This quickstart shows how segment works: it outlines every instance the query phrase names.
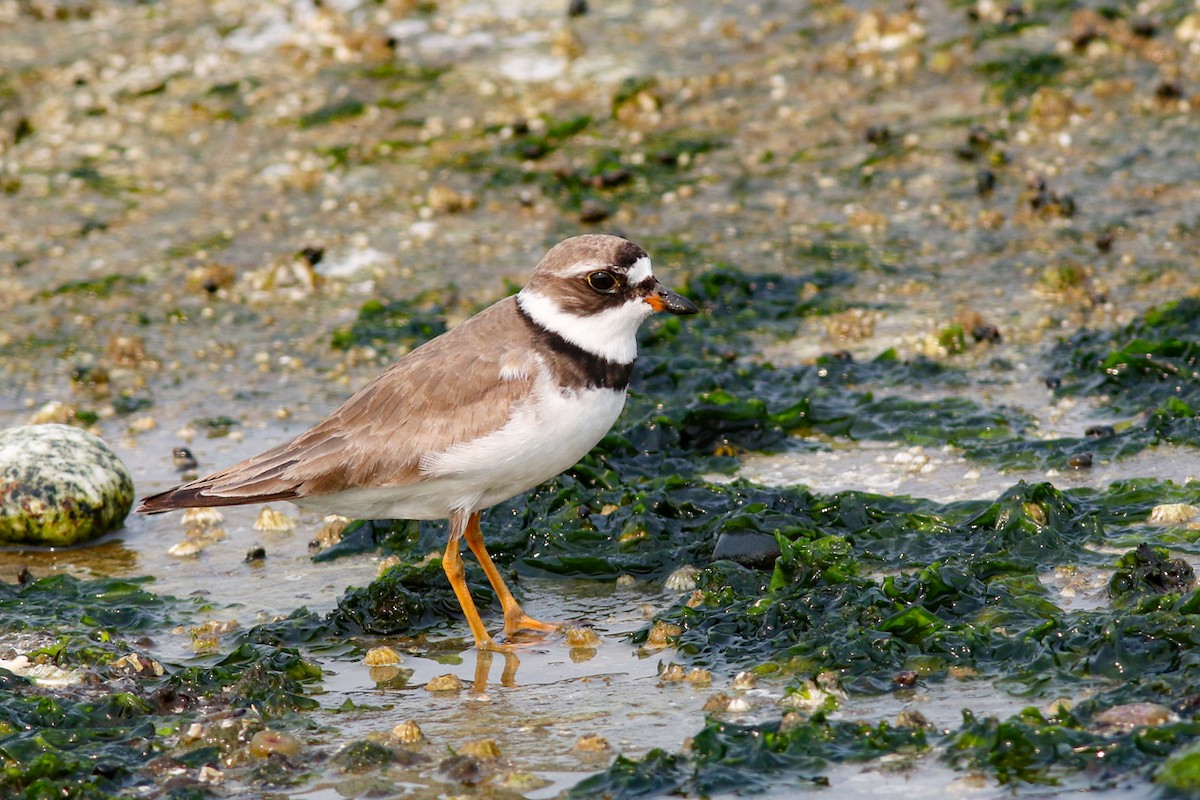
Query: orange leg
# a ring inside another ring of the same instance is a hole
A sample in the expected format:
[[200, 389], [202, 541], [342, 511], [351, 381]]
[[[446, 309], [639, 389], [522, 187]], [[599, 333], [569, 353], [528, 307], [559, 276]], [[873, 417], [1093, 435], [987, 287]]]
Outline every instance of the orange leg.
[[560, 625], [540, 621], [529, 617], [522, 609], [505, 584], [485, 547], [479, 524], [479, 512], [469, 515], [464, 534], [465, 540], [483, 568], [493, 588], [497, 592], [503, 608], [505, 621], [505, 635], [510, 636], [518, 630], [534, 630], [548, 632], [557, 630]]
[[[465, 572], [460, 552], [460, 538], [470, 523], [462, 514], [451, 514], [449, 540], [442, 561], [443, 568], [463, 611], [475, 641], [476, 648], [480, 650], [496, 650], [501, 649], [494, 641], [484, 626], [471, 596], [464, 577]], [[475, 518], [477, 527], [477, 515], [471, 518]]]

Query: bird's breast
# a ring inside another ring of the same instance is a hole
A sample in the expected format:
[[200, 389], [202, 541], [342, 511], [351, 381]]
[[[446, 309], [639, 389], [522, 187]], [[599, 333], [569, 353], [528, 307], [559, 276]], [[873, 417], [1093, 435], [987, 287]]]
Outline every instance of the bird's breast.
[[445, 450], [422, 459], [421, 470], [423, 479], [456, 479], [478, 483], [484, 497], [494, 503], [532, 487], [560, 473], [573, 465], [603, 438], [621, 413], [625, 400], [625, 391], [602, 388], [564, 389], [548, 380], [539, 380], [527, 400], [516, 405], [506, 424], [492, 433], [469, 442], [461, 442]]

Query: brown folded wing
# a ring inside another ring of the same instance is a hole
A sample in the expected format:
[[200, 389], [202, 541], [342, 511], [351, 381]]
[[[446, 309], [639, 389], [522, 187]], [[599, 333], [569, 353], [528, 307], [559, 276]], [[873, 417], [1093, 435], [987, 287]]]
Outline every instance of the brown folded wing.
[[527, 326], [521, 324], [513, 298], [508, 298], [400, 359], [320, 423], [293, 440], [206, 477], [144, 499], [137, 511], [155, 513], [183, 507], [234, 505], [330, 494], [359, 487], [399, 486], [419, 478], [420, 457], [488, 434], [505, 425], [514, 406], [528, 398], [538, 367], [529, 348], [532, 343]]

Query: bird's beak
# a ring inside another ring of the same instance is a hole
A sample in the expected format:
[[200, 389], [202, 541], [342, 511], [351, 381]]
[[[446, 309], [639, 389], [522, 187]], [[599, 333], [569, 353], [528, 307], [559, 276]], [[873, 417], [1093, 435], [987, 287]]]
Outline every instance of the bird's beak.
[[668, 289], [656, 280], [650, 294], [644, 300], [656, 311], [666, 311], [675, 315], [689, 315], [698, 313], [698, 309], [691, 301], [679, 294]]

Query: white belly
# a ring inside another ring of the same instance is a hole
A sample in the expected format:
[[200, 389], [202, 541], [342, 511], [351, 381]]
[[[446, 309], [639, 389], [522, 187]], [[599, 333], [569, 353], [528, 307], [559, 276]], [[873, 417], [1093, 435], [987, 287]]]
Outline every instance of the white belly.
[[486, 436], [421, 458], [421, 479], [400, 487], [363, 488], [304, 500], [299, 503], [304, 508], [356, 518], [383, 519], [438, 519], [448, 517], [451, 511], [478, 511], [519, 494], [557, 475], [577, 463], [609, 431], [622, 410], [626, 395], [624, 390], [590, 389], [565, 393], [545, 379], [536, 381], [532, 399], [517, 411], [505, 426]]

